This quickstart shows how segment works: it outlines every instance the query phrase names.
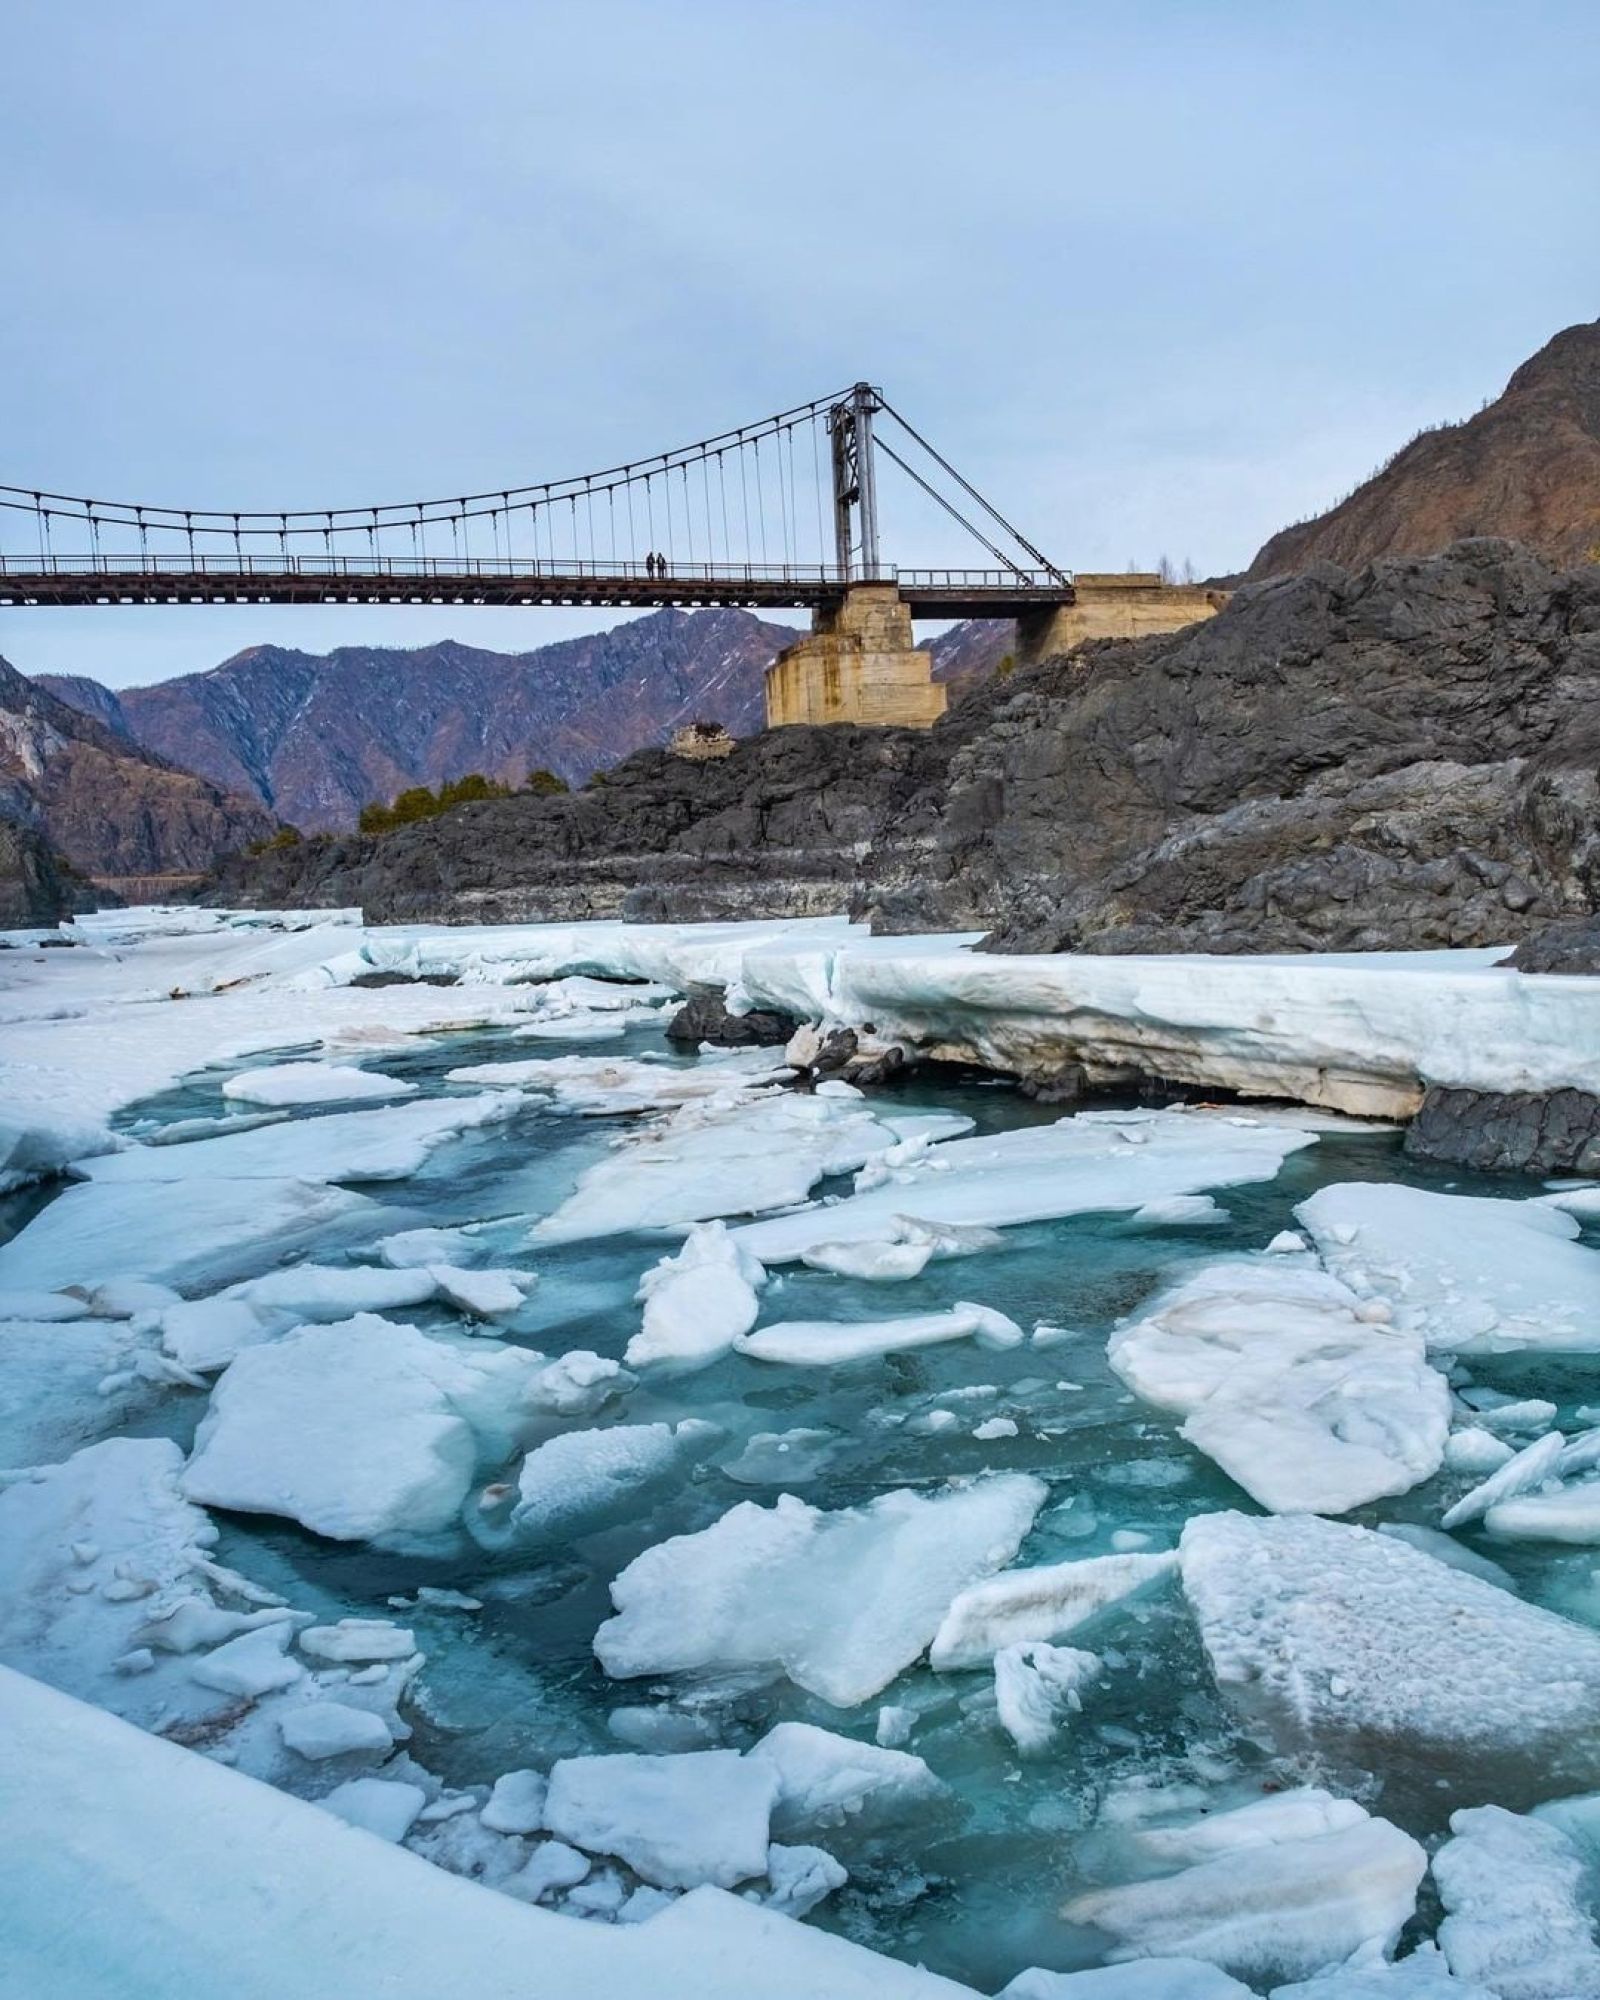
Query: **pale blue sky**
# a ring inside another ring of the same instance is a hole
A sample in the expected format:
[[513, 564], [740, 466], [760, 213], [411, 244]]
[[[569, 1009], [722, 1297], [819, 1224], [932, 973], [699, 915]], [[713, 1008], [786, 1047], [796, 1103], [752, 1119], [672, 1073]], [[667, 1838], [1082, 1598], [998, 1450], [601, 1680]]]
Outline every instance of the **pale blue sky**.
[[[635, 457], [870, 376], [1059, 561], [1083, 569], [1190, 556], [1202, 572], [1240, 566], [1268, 532], [1340, 495], [1421, 424], [1470, 412], [1557, 328], [1600, 312], [1600, 17], [1591, 0], [1041, 4], [1036, 0], [585, 1], [277, 0], [269, 7], [11, 0], [0, 77], [2, 480], [183, 505], [311, 506], [506, 485]], [[0, 651], [25, 670], [84, 671], [119, 685], [209, 666], [244, 644], [420, 643], [448, 633], [483, 645], [534, 646], [588, 623], [575, 613], [316, 608], [0, 612]]]

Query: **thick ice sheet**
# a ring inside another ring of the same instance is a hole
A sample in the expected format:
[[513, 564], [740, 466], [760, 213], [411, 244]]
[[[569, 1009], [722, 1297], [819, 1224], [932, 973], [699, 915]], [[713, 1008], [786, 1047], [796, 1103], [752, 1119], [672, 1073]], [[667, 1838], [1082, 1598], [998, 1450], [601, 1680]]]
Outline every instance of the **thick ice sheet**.
[[479, 1343], [448, 1345], [405, 1326], [366, 1313], [332, 1326], [309, 1326], [239, 1354], [216, 1385], [182, 1484], [192, 1499], [240, 1511], [283, 1514], [334, 1540], [435, 1534], [455, 1523], [480, 1464], [501, 1461], [543, 1410], [543, 1357], [529, 1350]]
[[22, 1991], [61, 2000], [162, 2000], [214, 1992], [223, 1948], [229, 2000], [285, 2000], [285, 1994], [333, 1994], [349, 1988], [353, 1967], [364, 1990], [403, 2000], [470, 1992], [476, 2000], [525, 2000], [533, 1967], [542, 2000], [593, 2000], [597, 1994], [654, 1993], [673, 2000], [818, 2000], [975, 2000], [968, 1989], [708, 1888], [691, 1892], [640, 1926], [577, 1923], [483, 1888], [305, 1804], [0, 1668], [0, 1714], [10, 1751], [0, 1762], [0, 1825], [33, 1828], [47, 1800], [54, 1838], [12, 1840], [0, 1879], [0, 1928], [7, 1940], [7, 1970]]
[[1287, 1124], [1216, 1119], [1189, 1112], [1082, 1113], [1050, 1125], [944, 1142], [907, 1161], [885, 1181], [838, 1204], [758, 1221], [737, 1231], [736, 1240], [766, 1264], [793, 1261], [826, 1244], [893, 1240], [899, 1218], [909, 1215], [931, 1223], [990, 1227], [1087, 1213], [1137, 1210], [1153, 1200], [1274, 1178], [1288, 1155], [1314, 1142], [1316, 1136]]
[[668, 1229], [720, 1217], [753, 1215], [802, 1202], [821, 1178], [855, 1170], [900, 1142], [898, 1133], [868, 1110], [859, 1096], [799, 1095], [782, 1091], [683, 1106], [663, 1124], [626, 1137], [611, 1156], [585, 1171], [573, 1196], [530, 1232], [533, 1244], [557, 1243], [636, 1230]]
[[1111, 1367], [1131, 1389], [1156, 1407], [1183, 1418], [1182, 1433], [1270, 1511], [1338, 1514], [1412, 1488], [1438, 1471], [1450, 1425], [1450, 1394], [1444, 1377], [1428, 1365], [1421, 1331], [1394, 1327], [1385, 1308], [1362, 1301], [1335, 1277], [1280, 1256], [1220, 1263], [1196, 1273], [1110, 1336]]
[[998, 1475], [926, 1494], [893, 1491], [862, 1507], [827, 1514], [786, 1494], [771, 1508], [742, 1502], [707, 1530], [671, 1539], [638, 1556], [611, 1584], [617, 1614], [596, 1632], [595, 1650], [606, 1672], [621, 1678], [699, 1669], [771, 1667], [837, 1707], [853, 1707], [877, 1693], [924, 1652], [952, 1596], [1013, 1557], [1047, 1494], [1042, 1482], [1022, 1475]]
[[1352, 1754], [1363, 1763], [1450, 1770], [1460, 1788], [1485, 1799], [1600, 1783], [1600, 1735], [1592, 1722], [1600, 1699], [1600, 1634], [1434, 1559], [1394, 1537], [1305, 1515], [1259, 1519], [1222, 1512], [1191, 1519], [1181, 1538], [1181, 1574], [1215, 1678], [1224, 1693], [1268, 1725], [1286, 1746]]
[[1359, 1295], [1391, 1302], [1397, 1325], [1419, 1331], [1432, 1349], [1467, 1354], [1600, 1351], [1600, 1252], [1576, 1242], [1580, 1226], [1571, 1216], [1543, 1202], [1507, 1200], [1440, 1193], [1393, 1184], [1342, 1183], [1320, 1189], [1296, 1210], [1328, 1268]]
[[1480, 1982], [1503, 2000], [1578, 2000], [1578, 1996], [1600, 1994], [1600, 1952], [1583, 1855], [1556, 1825], [1489, 1805], [1452, 1814], [1451, 1837], [1434, 1856], [1433, 1873], [1446, 1914], [1439, 1928], [1439, 1942], [1455, 1975]]
[[1187, 1862], [1175, 1872], [1077, 1896], [1063, 1907], [1068, 1920], [1094, 1925], [1114, 1939], [1109, 1956], [1120, 1959], [1172, 1956], [1203, 1958], [1246, 1980], [1306, 1978], [1341, 1966], [1350, 1959], [1372, 1960], [1390, 1952], [1411, 1915], [1427, 1862], [1423, 1849], [1399, 1828], [1321, 1790], [1302, 1788], [1144, 1839], [1151, 1858]]

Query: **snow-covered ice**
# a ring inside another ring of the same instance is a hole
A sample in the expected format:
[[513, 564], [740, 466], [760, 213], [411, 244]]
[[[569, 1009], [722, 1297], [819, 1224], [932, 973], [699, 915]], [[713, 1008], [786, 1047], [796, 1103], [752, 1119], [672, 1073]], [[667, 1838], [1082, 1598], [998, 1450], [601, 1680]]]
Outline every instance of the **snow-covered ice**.
[[1109, 1355], [1114, 1371], [1144, 1400], [1184, 1419], [1181, 1432], [1270, 1511], [1340, 1513], [1407, 1490], [1438, 1472], [1449, 1427], [1451, 1397], [1444, 1377], [1428, 1365], [1421, 1333], [1394, 1327], [1335, 1278], [1278, 1258], [1224, 1262], [1196, 1272], [1110, 1336]]
[[1600, 1993], [1600, 1946], [1584, 1856], [1562, 1830], [1548, 1820], [1523, 1816], [1490, 1805], [1458, 1811], [1451, 1816], [1451, 1836], [1433, 1857], [1433, 1875], [1446, 1913], [1438, 1937], [1453, 1974], [1482, 1984], [1502, 2000], [1573, 2000]]
[[569, 1431], [540, 1444], [526, 1456], [519, 1471], [510, 1516], [511, 1530], [526, 1539], [564, 1538], [603, 1526], [647, 1489], [684, 1467], [696, 1447], [703, 1449], [721, 1435], [716, 1426], [688, 1418], [675, 1427], [663, 1422]]
[[1434, 1559], [1392, 1536], [1310, 1516], [1252, 1517], [1220, 1512], [1191, 1519], [1181, 1539], [1181, 1580], [1220, 1688], [1294, 1749], [1317, 1748], [1465, 1773], [1481, 1797], [1497, 1789], [1600, 1783], [1600, 1734], [1592, 1726], [1600, 1691], [1600, 1634]]
[[594, 1648], [606, 1672], [618, 1677], [726, 1667], [770, 1666], [837, 1707], [852, 1707], [871, 1698], [924, 1652], [953, 1596], [1013, 1557], [1047, 1493], [1042, 1482], [1023, 1475], [996, 1475], [928, 1494], [892, 1491], [861, 1507], [827, 1514], [785, 1494], [771, 1509], [742, 1502], [708, 1529], [660, 1543], [635, 1559], [611, 1584], [617, 1614], [598, 1629]]
[[1430, 1347], [1457, 1354], [1600, 1351], [1600, 1252], [1579, 1242], [1576, 1220], [1543, 1202], [1507, 1200], [1436, 1192], [1394, 1184], [1343, 1183], [1322, 1188], [1296, 1209], [1327, 1267], [1357, 1293], [1391, 1303], [1397, 1324], [1420, 1331]]
[[412, 1082], [343, 1064], [303, 1061], [252, 1068], [224, 1080], [222, 1087], [223, 1098], [271, 1107], [299, 1107], [353, 1102], [357, 1100], [376, 1102], [414, 1096], [418, 1086]]

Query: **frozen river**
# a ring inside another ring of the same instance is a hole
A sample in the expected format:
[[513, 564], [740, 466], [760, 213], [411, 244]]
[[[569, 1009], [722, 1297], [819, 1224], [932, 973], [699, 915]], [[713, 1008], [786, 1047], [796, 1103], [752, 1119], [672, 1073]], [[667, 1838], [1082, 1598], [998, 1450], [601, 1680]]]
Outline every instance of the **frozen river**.
[[[771, 1078], [784, 1052], [673, 1054], [664, 991], [555, 984], [496, 988], [492, 1025], [384, 1023], [385, 991], [359, 991], [363, 1020], [319, 1025], [301, 990], [284, 1000], [292, 1029], [108, 1112], [122, 1145], [0, 1204], [0, 1426], [5, 1464], [50, 1467], [0, 1494], [0, 1660], [345, 1817], [505, 1896], [596, 1926], [653, 1924], [682, 1892], [708, 1883], [985, 1994], [1213, 1999], [1331, 1975], [1309, 1995], [1600, 1992], [1589, 1899], [1600, 1841], [1600, 1431], [1600, 1260], [1586, 1196], [1416, 1166], [1394, 1130], [1286, 1108], [1106, 1106], [1074, 1120], [975, 1070], [924, 1068], [893, 1090], [796, 1092]], [[1497, 1985], [1515, 1881], [1536, 1882], [1563, 1922]], [[1127, 1957], [1143, 1966], [1140, 1985], [1045, 1980]], [[1400, 1953], [1403, 1966], [1365, 1986], [1339, 1966]], [[139, 1460], [108, 1460], [105, 1439], [143, 1441]]]

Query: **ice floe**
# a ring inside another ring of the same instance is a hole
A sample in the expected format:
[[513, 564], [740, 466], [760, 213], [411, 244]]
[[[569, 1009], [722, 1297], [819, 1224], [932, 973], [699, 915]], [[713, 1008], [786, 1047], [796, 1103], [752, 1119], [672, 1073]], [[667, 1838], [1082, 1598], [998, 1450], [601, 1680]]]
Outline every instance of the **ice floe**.
[[894, 1241], [900, 1217], [911, 1215], [928, 1224], [986, 1228], [1086, 1213], [1137, 1210], [1154, 1200], [1273, 1178], [1289, 1154], [1315, 1142], [1315, 1134], [1281, 1123], [1224, 1122], [1189, 1112], [1082, 1113], [1047, 1125], [943, 1142], [919, 1153], [881, 1183], [838, 1203], [750, 1223], [737, 1231], [737, 1240], [766, 1264], [794, 1261], [823, 1246]]
[[1277, 1259], [1229, 1261], [1197, 1272], [1111, 1336], [1109, 1352], [1112, 1369], [1144, 1400], [1183, 1419], [1182, 1436], [1213, 1459], [1264, 1507], [1276, 1512], [1344, 1513], [1378, 1498], [1403, 1493], [1438, 1472], [1449, 1427], [1451, 1397], [1444, 1377], [1428, 1365], [1421, 1332], [1399, 1330], [1334, 1277]]
[[1388, 1955], [1411, 1916], [1427, 1862], [1419, 1843], [1390, 1822], [1369, 1816], [1361, 1805], [1306, 1787], [1179, 1827], [1137, 1836], [1137, 1843], [1152, 1862], [1180, 1863], [1177, 1872], [1078, 1895], [1062, 1911], [1071, 1921], [1094, 1925], [1114, 1941], [1109, 1955], [1115, 1958], [1182, 1956], [1203, 1958], [1246, 1980], [1303, 1978], [1358, 1960]]
[[752, 1328], [759, 1313], [758, 1293], [767, 1280], [763, 1267], [731, 1239], [722, 1221], [710, 1221], [692, 1228], [680, 1252], [663, 1259], [644, 1273], [637, 1295], [645, 1307], [640, 1331], [630, 1339], [624, 1358], [630, 1367], [661, 1365], [683, 1371], [710, 1364]]
[[1082, 1709], [1082, 1691], [1101, 1673], [1104, 1664], [1098, 1655], [1080, 1649], [1057, 1647], [1040, 1641], [1003, 1646], [994, 1656], [995, 1695], [1000, 1724], [1023, 1754], [1041, 1753], [1054, 1743], [1067, 1716]]
[[919, 1811], [942, 1796], [945, 1789], [921, 1757], [896, 1749], [866, 1744], [812, 1724], [790, 1721], [776, 1724], [750, 1749], [749, 1758], [769, 1764], [778, 1779], [772, 1806], [772, 1830], [781, 1835], [832, 1828], [846, 1822], [878, 1825]]
[[928, 1494], [892, 1491], [861, 1507], [828, 1514], [785, 1494], [769, 1509], [746, 1501], [707, 1529], [658, 1544], [635, 1559], [611, 1584], [617, 1612], [595, 1635], [595, 1650], [605, 1671], [619, 1678], [688, 1670], [762, 1667], [784, 1671], [795, 1683], [838, 1707], [853, 1707], [877, 1693], [924, 1652], [953, 1596], [1013, 1557], [1047, 1494], [1042, 1482], [1023, 1475], [996, 1475]]
[[564, 1432], [528, 1452], [519, 1471], [509, 1519], [511, 1532], [525, 1539], [548, 1539], [590, 1532], [685, 1465], [696, 1449], [703, 1451], [722, 1435], [718, 1427], [702, 1420], [685, 1419], [675, 1427], [664, 1422]]
[[1600, 1634], [1434, 1559], [1393, 1537], [1309, 1516], [1257, 1518], [1223, 1512], [1191, 1519], [1181, 1539], [1181, 1579], [1219, 1687], [1288, 1745], [1449, 1771], [1480, 1795], [1600, 1781], [1600, 1736], [1592, 1726], [1600, 1689]]
[[1392, 1184], [1342, 1183], [1322, 1188], [1296, 1209], [1329, 1269], [1359, 1294], [1391, 1302], [1397, 1324], [1419, 1330], [1431, 1348], [1465, 1354], [1495, 1354], [1527, 1351], [1588, 1352], [1600, 1350], [1600, 1252], [1579, 1242], [1577, 1221], [1544, 1203], [1448, 1194]]
[[1600, 1951], [1584, 1855], [1555, 1823], [1488, 1805], [1455, 1812], [1450, 1819], [1451, 1835], [1433, 1858], [1433, 1875], [1446, 1912], [1437, 1936], [1453, 1974], [1479, 1983], [1502, 2000], [1580, 2000], [1580, 1996], [1600, 1994]]
[[304, 1107], [364, 1100], [374, 1102], [414, 1096], [418, 1086], [413, 1082], [342, 1064], [303, 1061], [258, 1067], [225, 1079], [222, 1085], [223, 1098], [271, 1107]]
[[726, 1888], [766, 1872], [770, 1814], [778, 1793], [778, 1773], [768, 1762], [720, 1749], [666, 1756], [620, 1753], [559, 1760], [551, 1770], [543, 1822], [556, 1836], [588, 1852], [615, 1855], [656, 1887], [691, 1888], [707, 1882]]
[[[218, 1381], [182, 1481], [190, 1498], [240, 1511], [283, 1514], [332, 1539], [358, 1540], [437, 1533], [455, 1522], [481, 1464], [503, 1462], [540, 1415], [558, 1413], [574, 1399], [570, 1372], [529, 1350], [478, 1343], [450, 1345], [372, 1314], [327, 1326], [309, 1326], [240, 1353]], [[615, 1382], [615, 1363], [598, 1380]]]
[[1019, 1346], [1025, 1337], [1022, 1329], [1004, 1315], [981, 1305], [961, 1301], [944, 1311], [877, 1321], [779, 1321], [735, 1341], [736, 1350], [756, 1360], [802, 1366], [831, 1366], [971, 1338], [986, 1348], [1001, 1349]]
[[972, 1585], [953, 1597], [932, 1641], [929, 1661], [938, 1670], [987, 1666], [1001, 1650], [1021, 1643], [1056, 1641], [1083, 1626], [1110, 1607], [1174, 1574], [1177, 1555], [1128, 1553], [1091, 1557], [1076, 1561], [1011, 1570]]

